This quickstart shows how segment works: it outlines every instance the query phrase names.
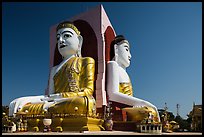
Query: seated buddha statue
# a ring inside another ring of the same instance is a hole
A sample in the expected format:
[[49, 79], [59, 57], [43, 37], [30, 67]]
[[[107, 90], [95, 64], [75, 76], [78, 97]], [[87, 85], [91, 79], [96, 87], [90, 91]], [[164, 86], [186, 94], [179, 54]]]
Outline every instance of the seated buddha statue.
[[95, 100], [93, 97], [95, 75], [94, 77], [95, 69], [95, 62], [93, 58], [89, 57], [81, 57], [81, 49], [83, 41], [83, 37], [80, 34], [80, 32], [73, 23], [66, 21], [59, 24], [56, 29], [57, 48], [63, 59], [62, 62], [52, 68], [50, 74], [48, 90], [49, 90], [49, 95], [31, 96], [18, 98], [14, 100], [10, 103], [9, 113], [11, 116], [16, 113], [23, 112], [27, 112], [27, 114], [37, 114], [35, 115], [41, 114], [46, 111], [53, 114], [71, 114], [75, 113], [80, 114], [92, 115], [96, 114], [96, 109]]
[[113, 41], [112, 41], [110, 49], [110, 56], [111, 60], [107, 64], [107, 91], [109, 99], [109, 101], [111, 101], [124, 104], [131, 107], [122, 108], [122, 110], [126, 111], [130, 119], [130, 121], [134, 121], [141, 122], [145, 121], [145, 119], [152, 118], [153, 121], [154, 119], [154, 122], [160, 122], [160, 119], [159, 114], [157, 109], [154, 105], [149, 102], [139, 98], [133, 97], [133, 91], [131, 81], [126, 69], [130, 64], [131, 55], [130, 50], [130, 45], [123, 35], [117, 35]]

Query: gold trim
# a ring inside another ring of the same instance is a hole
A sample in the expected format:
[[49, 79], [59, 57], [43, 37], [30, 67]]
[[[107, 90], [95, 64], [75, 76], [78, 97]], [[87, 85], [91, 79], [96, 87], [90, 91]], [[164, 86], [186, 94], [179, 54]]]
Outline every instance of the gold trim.
[[80, 31], [76, 28], [77, 27], [72, 24], [68, 23], [64, 22], [66, 23], [63, 22], [61, 23], [57, 26], [57, 31], [62, 28], [70, 28], [74, 30], [77, 34], [78, 35], [80, 35]]

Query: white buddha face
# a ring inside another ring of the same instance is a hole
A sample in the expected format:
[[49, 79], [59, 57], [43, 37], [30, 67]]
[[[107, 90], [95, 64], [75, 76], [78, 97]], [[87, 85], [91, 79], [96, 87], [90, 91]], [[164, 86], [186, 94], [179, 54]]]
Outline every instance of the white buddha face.
[[78, 49], [81, 48], [81, 36], [76, 34], [76, 32], [71, 28], [62, 28], [57, 31], [57, 40], [58, 50], [63, 57], [66, 58], [71, 56], [72, 55], [77, 54]]
[[122, 42], [121, 44], [117, 45], [117, 50], [118, 58], [117, 56], [118, 59], [117, 60], [118, 64], [125, 67], [125, 68], [129, 66], [130, 64], [131, 55], [130, 50], [129, 43], [127, 42]]

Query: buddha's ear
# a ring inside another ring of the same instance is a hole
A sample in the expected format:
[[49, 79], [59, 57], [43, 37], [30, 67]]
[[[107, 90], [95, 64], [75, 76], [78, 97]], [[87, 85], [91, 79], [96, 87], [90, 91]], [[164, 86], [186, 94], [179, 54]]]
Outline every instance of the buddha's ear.
[[114, 59], [117, 63], [118, 61], [118, 45], [116, 43], [114, 46], [114, 50], [115, 54]]
[[79, 42], [78, 49], [77, 53], [80, 58], [81, 55], [81, 50], [83, 42], [83, 37], [80, 35], [78, 35]]
[[83, 39], [84, 38], [80, 35], [78, 35], [79, 42], [79, 46], [82, 47]]

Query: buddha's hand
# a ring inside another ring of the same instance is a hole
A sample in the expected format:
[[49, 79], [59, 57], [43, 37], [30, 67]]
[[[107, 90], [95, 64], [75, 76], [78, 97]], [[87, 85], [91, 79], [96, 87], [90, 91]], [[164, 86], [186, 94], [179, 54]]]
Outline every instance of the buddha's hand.
[[46, 101], [51, 102], [55, 100], [56, 99], [62, 98], [62, 95], [59, 93], [55, 94], [51, 94], [43, 98], [42, 101]]
[[60, 93], [56, 93], [58, 94], [50, 94], [48, 97], [55, 99], [60, 98], [62, 98], [62, 94]]

